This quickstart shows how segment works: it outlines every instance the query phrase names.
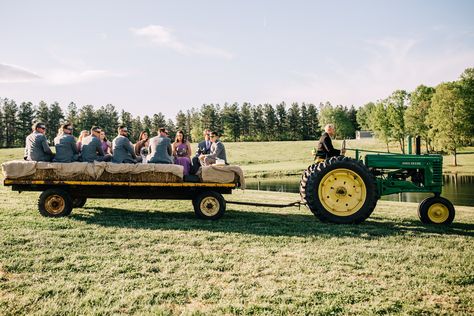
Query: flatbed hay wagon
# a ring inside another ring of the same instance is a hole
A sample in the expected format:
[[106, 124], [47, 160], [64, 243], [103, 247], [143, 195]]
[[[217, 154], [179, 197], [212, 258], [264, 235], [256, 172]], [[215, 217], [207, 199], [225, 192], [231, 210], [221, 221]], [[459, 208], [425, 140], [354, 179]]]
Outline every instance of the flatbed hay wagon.
[[[69, 215], [74, 208], [79, 208], [84, 206], [88, 198], [103, 199], [158, 199], [191, 200], [195, 213], [199, 218], [214, 220], [223, 216], [226, 208], [226, 202], [222, 194], [231, 194], [233, 189], [241, 186], [243, 181], [243, 175], [237, 166], [226, 166], [210, 167], [204, 170], [201, 177], [183, 177], [182, 166], [174, 165], [156, 165], [97, 163], [75, 163], [67, 164], [13, 161], [2, 165], [5, 174], [4, 185], [11, 187], [14, 192], [33, 191], [41, 192], [38, 201], [38, 209], [41, 215], [48, 217], [60, 217]], [[210, 174], [210, 178], [219, 179], [214, 182], [206, 181], [206, 174]]]

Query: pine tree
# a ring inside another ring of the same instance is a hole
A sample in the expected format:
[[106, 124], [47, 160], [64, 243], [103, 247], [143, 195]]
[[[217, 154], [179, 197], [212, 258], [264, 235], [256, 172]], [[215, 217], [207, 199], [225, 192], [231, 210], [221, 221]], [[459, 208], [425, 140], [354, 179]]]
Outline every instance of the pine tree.
[[249, 103], [245, 102], [244, 102], [242, 106], [240, 111], [241, 115], [241, 132], [242, 140], [246, 140], [247, 139], [251, 136], [250, 131], [250, 127], [252, 123], [251, 109], [251, 105]]
[[129, 132], [129, 137], [132, 142], [134, 142], [138, 141], [140, 133], [144, 130], [143, 125], [140, 116], [136, 116], [136, 117], [132, 119], [131, 130], [131, 132]]
[[120, 125], [126, 126], [127, 128], [131, 128], [132, 124], [133, 117], [132, 117], [131, 113], [128, 112], [122, 109], [119, 121]]
[[4, 100], [0, 98], [0, 148], [3, 148], [5, 145], [5, 137], [4, 139], [5, 131], [5, 124], [4, 119], [3, 108]]
[[152, 122], [149, 116], [147, 115], [145, 115], [142, 120], [143, 130], [144, 130], [149, 134], [147, 135], [151, 135], [150, 132], [152, 128]]
[[288, 135], [287, 126], [288, 128], [286, 105], [284, 101], [276, 106], [277, 124], [278, 136], [277, 140], [287, 140], [289, 136]]
[[264, 119], [266, 131], [266, 140], [271, 141], [276, 139], [277, 137], [278, 132], [277, 127], [277, 118], [276, 113], [272, 105], [270, 104], [265, 104], [263, 110], [264, 108]]
[[291, 140], [298, 140], [302, 139], [301, 132], [301, 116], [299, 107], [298, 103], [293, 103], [289, 109], [288, 112], [288, 122], [289, 136]]
[[154, 114], [152, 120], [152, 130], [153, 130], [150, 136], [155, 135], [157, 135], [158, 129], [166, 126], [166, 121], [164, 116], [160, 111], [158, 114]]
[[66, 121], [71, 124], [72, 124], [75, 130], [74, 129], [74, 134], [78, 136], [79, 135], [78, 126], [78, 111], [77, 106], [74, 102], [70, 102], [67, 108], [66, 115]]
[[240, 137], [241, 129], [241, 123], [240, 118], [239, 107], [237, 103], [233, 103], [232, 105], [227, 105], [223, 108], [221, 117], [223, 122], [223, 128], [225, 132], [225, 140], [237, 141]]
[[183, 111], [180, 110], [177, 115], [176, 118], [176, 126], [177, 130], [181, 130], [183, 131], [185, 135], [188, 135], [189, 130], [186, 130], [186, 116]]
[[6, 147], [9, 148], [14, 147], [18, 143], [14, 140], [17, 133], [17, 117], [18, 107], [14, 100], [4, 99], [3, 111], [5, 128], [5, 137]]
[[253, 140], [258, 140], [260, 141], [265, 139], [265, 125], [262, 105], [259, 104], [258, 106], [253, 106], [251, 110], [252, 110], [252, 125], [251, 129], [253, 134], [252, 137]]
[[47, 124], [49, 131], [46, 135], [51, 144], [53, 140], [56, 136], [60, 127], [64, 120], [64, 115], [62, 110], [58, 103], [59, 102], [54, 102], [54, 103], [50, 105], [49, 112], [49, 116]]
[[320, 136], [320, 128], [318, 118], [318, 112], [316, 106], [313, 104], [309, 104], [308, 107], [308, 118], [309, 122], [308, 126], [309, 130], [309, 139], [318, 139]]
[[22, 102], [19, 109], [18, 114], [18, 125], [16, 137], [17, 140], [21, 146], [25, 146], [26, 137], [30, 134], [32, 130], [32, 126], [35, 116], [35, 110], [31, 102]]
[[[42, 101], [40, 101], [37, 109], [36, 114], [35, 122], [41, 122], [45, 124], [47, 124], [49, 120], [49, 108], [46, 102]], [[48, 125], [47, 128], [50, 128]]]
[[311, 139], [310, 128], [311, 122], [310, 122], [308, 110], [305, 103], [302, 103], [301, 110], [301, 135], [303, 140], [307, 140]]
[[95, 111], [92, 105], [86, 105], [82, 107], [81, 107], [79, 111], [78, 117], [77, 128], [78, 131], [85, 130], [90, 131], [90, 130], [93, 126], [98, 125], [97, 120], [95, 116]]

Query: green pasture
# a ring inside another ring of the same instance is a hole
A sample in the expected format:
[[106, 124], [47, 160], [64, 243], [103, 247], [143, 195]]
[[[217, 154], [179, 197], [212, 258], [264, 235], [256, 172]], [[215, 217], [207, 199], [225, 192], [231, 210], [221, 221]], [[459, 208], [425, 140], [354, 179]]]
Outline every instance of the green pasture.
[[[308, 210], [295, 208], [277, 209], [229, 205], [225, 216], [219, 221], [204, 221], [195, 219], [190, 201], [90, 200], [83, 209], [77, 209], [67, 218], [54, 219], [41, 217], [36, 209], [37, 193], [17, 193], [0, 186], [0, 315], [76, 315], [80, 314], [193, 315], [394, 315], [472, 315], [474, 311], [474, 207], [458, 207], [456, 221], [451, 227], [423, 226], [416, 217], [416, 204], [381, 201], [373, 214], [364, 224], [347, 226], [321, 223]], [[297, 194], [275, 193], [238, 190], [226, 200], [292, 202], [298, 198]]]
[[[41, 217], [37, 210], [38, 192], [18, 193], [0, 185], [0, 315], [117, 315], [424, 315], [474, 315], [474, 208], [458, 206], [455, 222], [449, 227], [421, 225], [416, 214], [417, 204], [380, 201], [372, 216], [361, 225], [340, 225], [321, 223], [305, 208], [265, 208], [227, 204], [227, 213], [219, 221], [203, 221], [195, 218], [190, 201], [89, 200], [84, 208], [74, 209], [70, 217], [55, 219]], [[290, 142], [286, 143], [226, 143], [230, 162], [242, 165], [246, 173], [252, 176], [269, 176], [297, 172], [311, 162], [310, 151], [315, 142]], [[299, 199], [298, 194], [235, 190], [234, 194], [225, 196], [226, 200], [280, 203], [290, 203]], [[0, 149], [0, 162], [22, 158], [22, 149]], [[465, 155], [464, 165], [472, 172], [472, 156]]]

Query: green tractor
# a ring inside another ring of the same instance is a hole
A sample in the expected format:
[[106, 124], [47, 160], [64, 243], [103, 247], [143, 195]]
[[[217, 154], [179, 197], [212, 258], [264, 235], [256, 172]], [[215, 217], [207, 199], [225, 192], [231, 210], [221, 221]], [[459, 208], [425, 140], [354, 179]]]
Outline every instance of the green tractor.
[[362, 222], [370, 216], [381, 196], [406, 192], [412, 192], [433, 193], [435, 195], [424, 200], [418, 205], [418, 215], [421, 221], [426, 224], [451, 224], [455, 216], [455, 209], [450, 201], [440, 196], [443, 184], [442, 173], [442, 155], [420, 155], [420, 148], [419, 139], [417, 139], [415, 155], [411, 154], [411, 140], [409, 140], [408, 150], [409, 154], [396, 154], [382, 153], [366, 154], [364, 160], [359, 160], [359, 150], [356, 150], [356, 159], [343, 156], [332, 157], [323, 161], [317, 162], [309, 166], [302, 176], [300, 184], [300, 192], [302, 200], [316, 217], [323, 221], [346, 224]]

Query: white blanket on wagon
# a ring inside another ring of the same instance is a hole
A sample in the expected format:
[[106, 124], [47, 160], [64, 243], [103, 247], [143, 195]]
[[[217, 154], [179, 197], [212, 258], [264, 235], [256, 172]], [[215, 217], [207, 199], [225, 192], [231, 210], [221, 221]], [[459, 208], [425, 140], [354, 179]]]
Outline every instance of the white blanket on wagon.
[[238, 166], [232, 165], [211, 165], [209, 166], [202, 166], [198, 174], [201, 178], [203, 182], [222, 183], [233, 183], [236, 176], [240, 185], [241, 189], [245, 189], [245, 180], [242, 169]]
[[181, 165], [163, 164], [117, 164], [105, 162], [96, 162], [90, 163], [82, 162], [64, 163], [42, 162], [16, 160], [3, 163], [2, 166], [2, 171], [5, 178], [12, 179], [16, 179], [29, 176], [35, 174], [36, 170], [45, 169], [51, 169], [58, 175], [65, 178], [85, 174], [92, 178], [97, 179], [101, 176], [104, 171], [114, 174], [123, 173], [137, 174], [146, 172], [163, 173], [170, 173], [175, 175], [182, 179], [183, 177], [183, 168]]

